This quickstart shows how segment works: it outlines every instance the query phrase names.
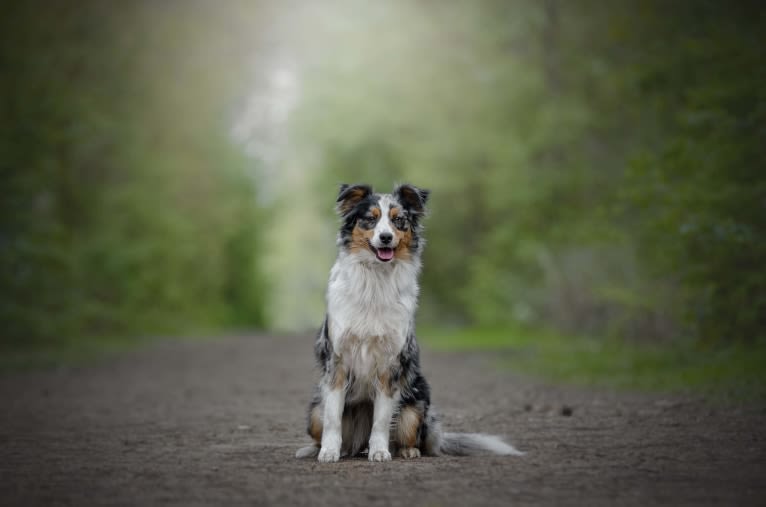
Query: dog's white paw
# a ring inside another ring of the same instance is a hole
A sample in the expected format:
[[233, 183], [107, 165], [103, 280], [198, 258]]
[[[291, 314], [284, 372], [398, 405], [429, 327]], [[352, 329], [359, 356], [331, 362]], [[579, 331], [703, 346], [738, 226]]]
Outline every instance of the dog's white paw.
[[419, 458], [421, 455], [419, 448], [403, 448], [398, 452], [402, 458], [409, 459]]
[[379, 462], [390, 461], [392, 460], [390, 452], [386, 449], [379, 449], [381, 450], [370, 451], [368, 455], [369, 461]]
[[319, 453], [318, 458], [318, 462], [328, 463], [337, 462], [340, 457], [340, 451], [337, 449], [331, 449], [324, 447], [322, 447]]

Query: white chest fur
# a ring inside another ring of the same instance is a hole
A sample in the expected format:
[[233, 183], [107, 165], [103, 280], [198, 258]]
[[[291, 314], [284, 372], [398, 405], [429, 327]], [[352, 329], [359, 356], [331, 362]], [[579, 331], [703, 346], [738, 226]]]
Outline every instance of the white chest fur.
[[329, 336], [335, 351], [341, 357], [345, 367], [358, 379], [366, 378], [393, 364], [405, 343], [411, 327], [417, 304], [418, 290], [417, 278], [420, 266], [419, 259], [406, 262], [398, 260], [390, 264], [361, 261], [354, 256], [341, 253], [331, 271], [327, 294]]

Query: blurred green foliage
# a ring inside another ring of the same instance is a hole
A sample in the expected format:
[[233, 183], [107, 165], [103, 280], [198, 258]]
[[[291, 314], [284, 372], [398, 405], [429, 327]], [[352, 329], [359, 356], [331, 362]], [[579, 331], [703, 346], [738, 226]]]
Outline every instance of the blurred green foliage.
[[[766, 327], [766, 189], [764, 148], [766, 117], [766, 78], [764, 32], [766, 21], [762, 4], [744, 2], [734, 5], [712, 2], [690, 2], [686, 7], [695, 23], [656, 30], [646, 55], [639, 61], [644, 69], [639, 80], [641, 95], [662, 127], [665, 138], [633, 159], [626, 178], [625, 200], [642, 212], [631, 222], [637, 234], [642, 256], [657, 275], [674, 278], [679, 287], [677, 310], [696, 335], [711, 341], [752, 341], [763, 338]], [[663, 25], [655, 14], [653, 25]]]
[[372, 8], [364, 16], [330, 20], [313, 54], [333, 54], [332, 60], [315, 57], [304, 79], [306, 97], [293, 120], [298, 137], [320, 152], [314, 188], [330, 196], [339, 181], [367, 181], [386, 191], [394, 181], [408, 180], [433, 189], [425, 255], [421, 320], [429, 324], [502, 327], [522, 323], [555, 327], [562, 331], [654, 341], [701, 339], [719, 342], [763, 340], [766, 327], [766, 183], [763, 151], [766, 102], [764, 82], [764, 8], [757, 2], [726, 3], [707, 0], [628, 2], [538, 0], [424, 3], [403, 0]]
[[429, 325], [513, 330], [519, 324], [573, 334], [681, 347], [737, 342], [764, 346], [766, 323], [766, 183], [763, 145], [766, 117], [765, 14], [761, 2], [544, 0], [418, 1], [360, 2], [356, 0], [189, 2], [46, 2], [35, 0], [6, 7], [0, 20], [0, 179], [4, 196], [0, 204], [0, 318], [4, 345], [49, 344], [87, 337], [128, 336], [236, 326], [267, 326], [293, 330], [319, 323], [335, 227], [332, 209], [338, 183], [365, 181], [384, 191], [406, 180], [432, 190], [419, 320]]
[[232, 19], [202, 2], [181, 5], [147, 2], [30, 2], [7, 4], [0, 19], [0, 67], [3, 76], [0, 82], [0, 177], [3, 195], [0, 206], [0, 317], [3, 346], [49, 346], [89, 337], [167, 333], [213, 326], [263, 325], [264, 280], [258, 265], [260, 236], [253, 184], [241, 149], [228, 139], [227, 99], [241, 86], [230, 71], [230, 39], [220, 37]]

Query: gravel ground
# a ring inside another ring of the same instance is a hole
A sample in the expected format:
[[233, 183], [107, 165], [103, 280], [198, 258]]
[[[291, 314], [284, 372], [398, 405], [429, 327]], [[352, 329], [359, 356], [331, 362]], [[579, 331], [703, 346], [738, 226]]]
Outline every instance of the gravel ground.
[[311, 336], [245, 336], [205, 342], [169, 341], [83, 367], [0, 376], [0, 504], [5, 505], [369, 505], [400, 504], [418, 506], [459, 505], [766, 505], [766, 411], [763, 406], [712, 404], [696, 397], [643, 395], [544, 384], [495, 369], [493, 355], [423, 351], [423, 366], [433, 388], [433, 400], [450, 431], [483, 431], [503, 435], [528, 455], [521, 457], [442, 457], [374, 464], [362, 459], [347, 459], [333, 465], [294, 459], [294, 450], [310, 441], [304, 433], [305, 410], [314, 378]]

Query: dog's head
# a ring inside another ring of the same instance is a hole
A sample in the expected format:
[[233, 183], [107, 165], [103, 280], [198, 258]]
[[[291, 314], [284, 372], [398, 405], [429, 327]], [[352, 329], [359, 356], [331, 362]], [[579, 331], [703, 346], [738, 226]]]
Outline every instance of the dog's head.
[[373, 261], [384, 263], [395, 261], [406, 261], [419, 254], [422, 244], [420, 223], [425, 213], [425, 205], [430, 192], [408, 184], [398, 185], [391, 194], [375, 193], [370, 185], [358, 184], [354, 185], [342, 184], [338, 195], [336, 208], [342, 219], [342, 223], [339, 236], [341, 248], [345, 248], [349, 253], [366, 257]]

